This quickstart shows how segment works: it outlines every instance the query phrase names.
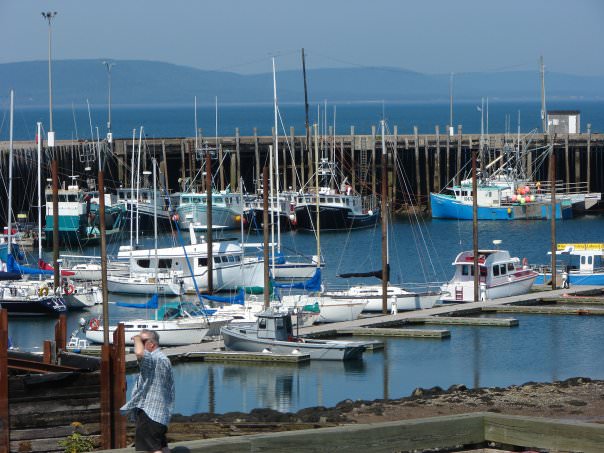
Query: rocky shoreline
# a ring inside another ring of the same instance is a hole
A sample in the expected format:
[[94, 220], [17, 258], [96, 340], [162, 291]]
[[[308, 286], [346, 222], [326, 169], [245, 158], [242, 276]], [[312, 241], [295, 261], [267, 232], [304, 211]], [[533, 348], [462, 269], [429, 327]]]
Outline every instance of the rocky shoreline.
[[[436, 387], [428, 389], [416, 388], [410, 396], [397, 399], [365, 401], [344, 400], [333, 407], [316, 407], [306, 408], [294, 413], [284, 413], [269, 409], [255, 409], [248, 413], [234, 412], [222, 414], [203, 413], [186, 416], [175, 414], [169, 427], [168, 437], [171, 442], [269, 432], [314, 428], [347, 424], [381, 422], [485, 411], [504, 414], [580, 420], [604, 424], [604, 381], [577, 377], [549, 383], [529, 382], [518, 386], [470, 389], [463, 385], [454, 385], [446, 390]], [[131, 426], [128, 435], [134, 434]]]

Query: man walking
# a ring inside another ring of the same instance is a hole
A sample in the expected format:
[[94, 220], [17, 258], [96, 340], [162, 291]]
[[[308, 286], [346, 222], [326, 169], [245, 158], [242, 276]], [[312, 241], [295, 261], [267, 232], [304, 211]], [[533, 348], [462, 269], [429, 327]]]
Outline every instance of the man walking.
[[134, 342], [135, 353], [139, 362], [140, 372], [135, 383], [130, 400], [120, 410], [132, 415], [136, 422], [135, 447], [136, 451], [144, 451], [158, 453], [170, 451], [167, 445], [166, 431], [173, 411], [175, 390], [171, 363], [161, 350], [159, 344], [159, 335], [154, 331], [145, 329], [132, 338]]

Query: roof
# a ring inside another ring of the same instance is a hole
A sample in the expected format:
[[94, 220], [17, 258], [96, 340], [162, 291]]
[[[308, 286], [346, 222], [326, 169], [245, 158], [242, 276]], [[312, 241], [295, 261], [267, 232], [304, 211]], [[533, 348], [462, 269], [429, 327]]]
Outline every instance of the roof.
[[577, 110], [551, 110], [546, 113], [549, 115], [579, 115], [581, 111]]

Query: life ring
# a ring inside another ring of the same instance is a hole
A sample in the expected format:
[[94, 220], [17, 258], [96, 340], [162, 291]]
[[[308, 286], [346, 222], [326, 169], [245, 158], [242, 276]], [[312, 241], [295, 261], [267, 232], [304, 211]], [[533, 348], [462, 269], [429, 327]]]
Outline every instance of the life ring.
[[45, 287], [40, 287], [38, 291], [38, 295], [41, 297], [44, 296], [48, 296], [49, 292], [49, 291], [48, 287], [44, 286]]
[[99, 319], [95, 318], [94, 318], [89, 321], [89, 326], [91, 330], [98, 330], [100, 326], [100, 323]]
[[64, 291], [65, 295], [70, 295], [74, 293], [75, 292], [75, 288], [73, 284], [68, 284], [65, 288], [64, 286]]
[[528, 267], [528, 260], [525, 256], [522, 260], [522, 266], [524, 267]]

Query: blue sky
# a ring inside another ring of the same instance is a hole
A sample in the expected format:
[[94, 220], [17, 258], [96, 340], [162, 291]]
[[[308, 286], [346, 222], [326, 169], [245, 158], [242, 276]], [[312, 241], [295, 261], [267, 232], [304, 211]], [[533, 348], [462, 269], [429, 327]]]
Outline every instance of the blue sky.
[[241, 73], [269, 72], [271, 68], [270, 55], [277, 55], [277, 69], [300, 69], [300, 47], [306, 48], [308, 68], [364, 66], [391, 66], [426, 73], [492, 72], [506, 70], [537, 70], [539, 56], [544, 55], [547, 70], [583, 75], [604, 75], [604, 0], [513, 0], [499, 1], [477, 0], [420, 0], [412, 1], [380, 0], [307, 0], [299, 2], [283, 0], [171, 0], [111, 0], [95, 1], [57, 0], [0, 0], [0, 37], [2, 44], [0, 63], [47, 59], [47, 25], [41, 15], [41, 11], [58, 11], [53, 23], [53, 59], [100, 58], [154, 60], [212, 70], [226, 70]]

